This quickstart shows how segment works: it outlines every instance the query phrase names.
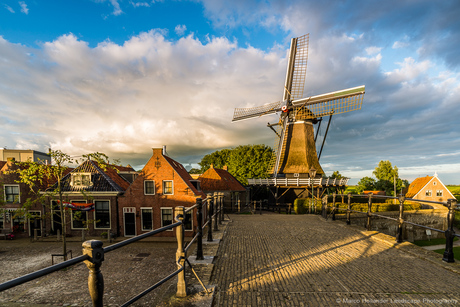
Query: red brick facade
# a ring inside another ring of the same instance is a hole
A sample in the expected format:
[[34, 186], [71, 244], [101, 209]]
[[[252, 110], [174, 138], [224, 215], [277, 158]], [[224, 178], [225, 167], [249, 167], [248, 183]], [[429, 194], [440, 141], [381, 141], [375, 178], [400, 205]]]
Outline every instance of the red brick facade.
[[[122, 236], [130, 236], [142, 234], [152, 229], [156, 229], [166, 225], [171, 218], [174, 224], [173, 215], [169, 216], [170, 212], [174, 213], [174, 208], [178, 206], [190, 207], [194, 205], [197, 197], [206, 198], [205, 194], [199, 191], [195, 186], [191, 177], [181, 164], [165, 155], [162, 148], [154, 148], [152, 156], [134, 181], [119, 200], [119, 213]], [[191, 236], [194, 232], [196, 225], [196, 213], [195, 209], [192, 215], [193, 219], [193, 223], [189, 229], [185, 231], [185, 236]], [[159, 234], [157, 236], [173, 237], [176, 234], [172, 231], [167, 231]]]

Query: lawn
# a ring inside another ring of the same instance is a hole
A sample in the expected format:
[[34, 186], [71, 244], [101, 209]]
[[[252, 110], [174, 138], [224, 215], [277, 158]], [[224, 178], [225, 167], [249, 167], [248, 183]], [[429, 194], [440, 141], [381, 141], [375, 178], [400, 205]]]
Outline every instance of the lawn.
[[[458, 261], [460, 261], [460, 246], [457, 246], [453, 248], [454, 258], [455, 259]], [[440, 254], [444, 254], [445, 249], [438, 249], [440, 250], [436, 250], [434, 251]]]
[[[424, 240], [414, 241], [413, 244], [420, 246], [428, 246], [444, 244], [445, 246], [446, 242], [446, 239], [444, 238], [436, 238], [438, 239]], [[458, 240], [458, 237], [456, 237], [455, 236], [454, 241]]]

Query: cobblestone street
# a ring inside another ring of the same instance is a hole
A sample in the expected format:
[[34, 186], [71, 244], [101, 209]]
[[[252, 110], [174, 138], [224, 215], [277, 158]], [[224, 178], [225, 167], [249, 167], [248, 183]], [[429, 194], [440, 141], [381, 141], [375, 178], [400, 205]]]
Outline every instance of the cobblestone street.
[[440, 255], [423, 249], [409, 243], [395, 244], [394, 238], [374, 232], [368, 232], [360, 228], [347, 226], [341, 221], [326, 221], [319, 216], [297, 215], [283, 215], [266, 213], [262, 215], [231, 215], [215, 261], [211, 283], [217, 285], [213, 306], [338, 306], [351, 305], [356, 306], [378, 304], [387, 305], [391, 304], [409, 306], [460, 306], [459, 280], [460, 265], [443, 263]]

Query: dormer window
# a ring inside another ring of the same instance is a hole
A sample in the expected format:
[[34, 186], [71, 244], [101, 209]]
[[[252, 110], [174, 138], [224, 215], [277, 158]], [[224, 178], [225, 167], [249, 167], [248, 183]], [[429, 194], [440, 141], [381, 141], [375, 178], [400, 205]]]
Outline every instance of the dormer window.
[[84, 188], [92, 186], [91, 175], [91, 173], [73, 173], [71, 179], [71, 186], [74, 187]]

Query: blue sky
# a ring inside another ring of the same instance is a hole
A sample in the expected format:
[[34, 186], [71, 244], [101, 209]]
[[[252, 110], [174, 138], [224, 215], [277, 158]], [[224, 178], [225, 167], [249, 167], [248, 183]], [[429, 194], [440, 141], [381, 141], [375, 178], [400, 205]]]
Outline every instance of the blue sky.
[[0, 121], [0, 147], [45, 150], [50, 147], [76, 155], [100, 151], [131, 165], [142, 167], [151, 155], [151, 148], [166, 145], [171, 156], [185, 165], [198, 163], [202, 156], [215, 150], [247, 144], [273, 144], [273, 132], [264, 126], [277, 120], [274, 116], [231, 124], [233, 108], [254, 106], [281, 100], [290, 38], [311, 33], [305, 95], [309, 96], [365, 84], [366, 92], [361, 110], [334, 117], [320, 161], [328, 175], [337, 169], [354, 183], [364, 176], [370, 176], [380, 160], [389, 160], [399, 168], [401, 177], [410, 181], [420, 176], [437, 174], [445, 184], [460, 184], [460, 133], [458, 127], [460, 48], [460, 3], [456, 1], [371, 1], [367, 0], [345, 1], [160, 1], [99, 0], [59, 1], [0, 1]]

